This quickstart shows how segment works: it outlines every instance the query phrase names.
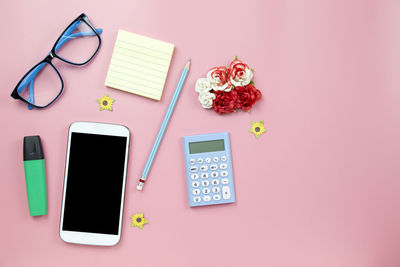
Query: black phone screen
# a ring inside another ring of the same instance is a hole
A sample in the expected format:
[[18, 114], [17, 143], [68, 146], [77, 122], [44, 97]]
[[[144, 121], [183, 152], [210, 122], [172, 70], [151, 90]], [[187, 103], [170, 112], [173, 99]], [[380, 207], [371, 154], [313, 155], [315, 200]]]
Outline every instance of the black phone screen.
[[63, 230], [72, 231], [118, 235], [119, 222], [123, 189], [124, 170], [127, 139], [126, 137], [79, 133], [72, 132], [71, 136], [68, 168], [64, 207]]

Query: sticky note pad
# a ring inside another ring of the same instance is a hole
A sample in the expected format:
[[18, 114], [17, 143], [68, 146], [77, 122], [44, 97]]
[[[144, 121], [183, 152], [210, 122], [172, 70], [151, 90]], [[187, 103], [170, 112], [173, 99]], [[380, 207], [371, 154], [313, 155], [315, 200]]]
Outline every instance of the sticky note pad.
[[146, 97], [157, 100], [161, 99], [162, 94], [174, 49], [174, 44], [161, 41], [140, 35], [121, 30], [119, 29], [116, 41], [111, 61], [105, 83], [106, 86], [125, 91]]

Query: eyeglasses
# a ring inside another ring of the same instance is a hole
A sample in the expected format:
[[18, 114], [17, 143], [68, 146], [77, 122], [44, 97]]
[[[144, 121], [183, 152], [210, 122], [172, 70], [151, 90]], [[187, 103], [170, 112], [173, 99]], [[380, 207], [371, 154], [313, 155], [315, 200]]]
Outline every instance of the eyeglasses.
[[64, 62], [78, 66], [86, 64], [95, 56], [99, 49], [101, 44], [100, 34], [102, 33], [102, 29], [95, 29], [89, 21], [87, 15], [81, 14], [66, 28], [56, 42], [47, 56], [24, 75], [15, 88], [11, 95], [14, 99], [18, 99], [28, 104], [28, 109], [39, 108], [44, 108], [50, 105], [59, 97], [63, 90], [64, 86], [63, 80], [59, 72], [52, 63], [52, 58], [57, 58]]

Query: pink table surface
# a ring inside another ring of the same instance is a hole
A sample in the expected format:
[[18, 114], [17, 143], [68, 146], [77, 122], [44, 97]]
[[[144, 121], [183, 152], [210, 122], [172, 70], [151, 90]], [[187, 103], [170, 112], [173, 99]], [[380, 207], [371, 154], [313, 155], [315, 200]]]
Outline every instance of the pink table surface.
[[[235, 266], [376, 267], [400, 265], [400, 74], [400, 1], [331, 0], [243, 1], [136, 1], [2, 1], [0, 15], [1, 50], [0, 158], [2, 175], [0, 181], [0, 266]], [[122, 240], [117, 246], [108, 248], [67, 244], [58, 235], [68, 125], [75, 121], [100, 121], [127, 125], [133, 134], [128, 173]], [[10, 98], [10, 93], [23, 74], [49, 51], [60, 32], [81, 12], [86, 12], [95, 26], [103, 28], [103, 44], [97, 57], [88, 65], [81, 68], [58, 64], [66, 84], [64, 93], [56, 103], [47, 109], [28, 111], [25, 105]], [[105, 87], [104, 83], [118, 28], [174, 43], [176, 47], [163, 95], [160, 102]], [[230, 131], [237, 200], [235, 204], [189, 209], [186, 189], [182, 135]], [[255, 84], [263, 91], [263, 98], [250, 113], [242, 112], [222, 117], [201, 108], [194, 89], [196, 79], [205, 75], [210, 67], [229, 63], [236, 54], [255, 69]], [[41, 134], [46, 156], [48, 192], [48, 215], [36, 218], [29, 217], [22, 159], [22, 136]], [[188, 58], [192, 58], [192, 68], [154, 163], [148, 183], [143, 192], [138, 192], [135, 187], [184, 64]], [[142, 231], [129, 227], [130, 215], [142, 211], [149, 222]], [[116, 100], [113, 112], [100, 111], [96, 99], [107, 93]], [[257, 139], [249, 133], [250, 121], [264, 121], [268, 132]]]

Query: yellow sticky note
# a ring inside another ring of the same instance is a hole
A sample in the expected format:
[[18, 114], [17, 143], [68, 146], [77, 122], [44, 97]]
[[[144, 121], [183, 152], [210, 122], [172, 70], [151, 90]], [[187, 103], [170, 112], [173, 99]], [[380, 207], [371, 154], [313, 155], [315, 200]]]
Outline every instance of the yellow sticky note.
[[106, 86], [154, 99], [160, 101], [174, 50], [174, 44], [161, 41], [140, 35], [121, 30], [119, 30], [105, 83]]

